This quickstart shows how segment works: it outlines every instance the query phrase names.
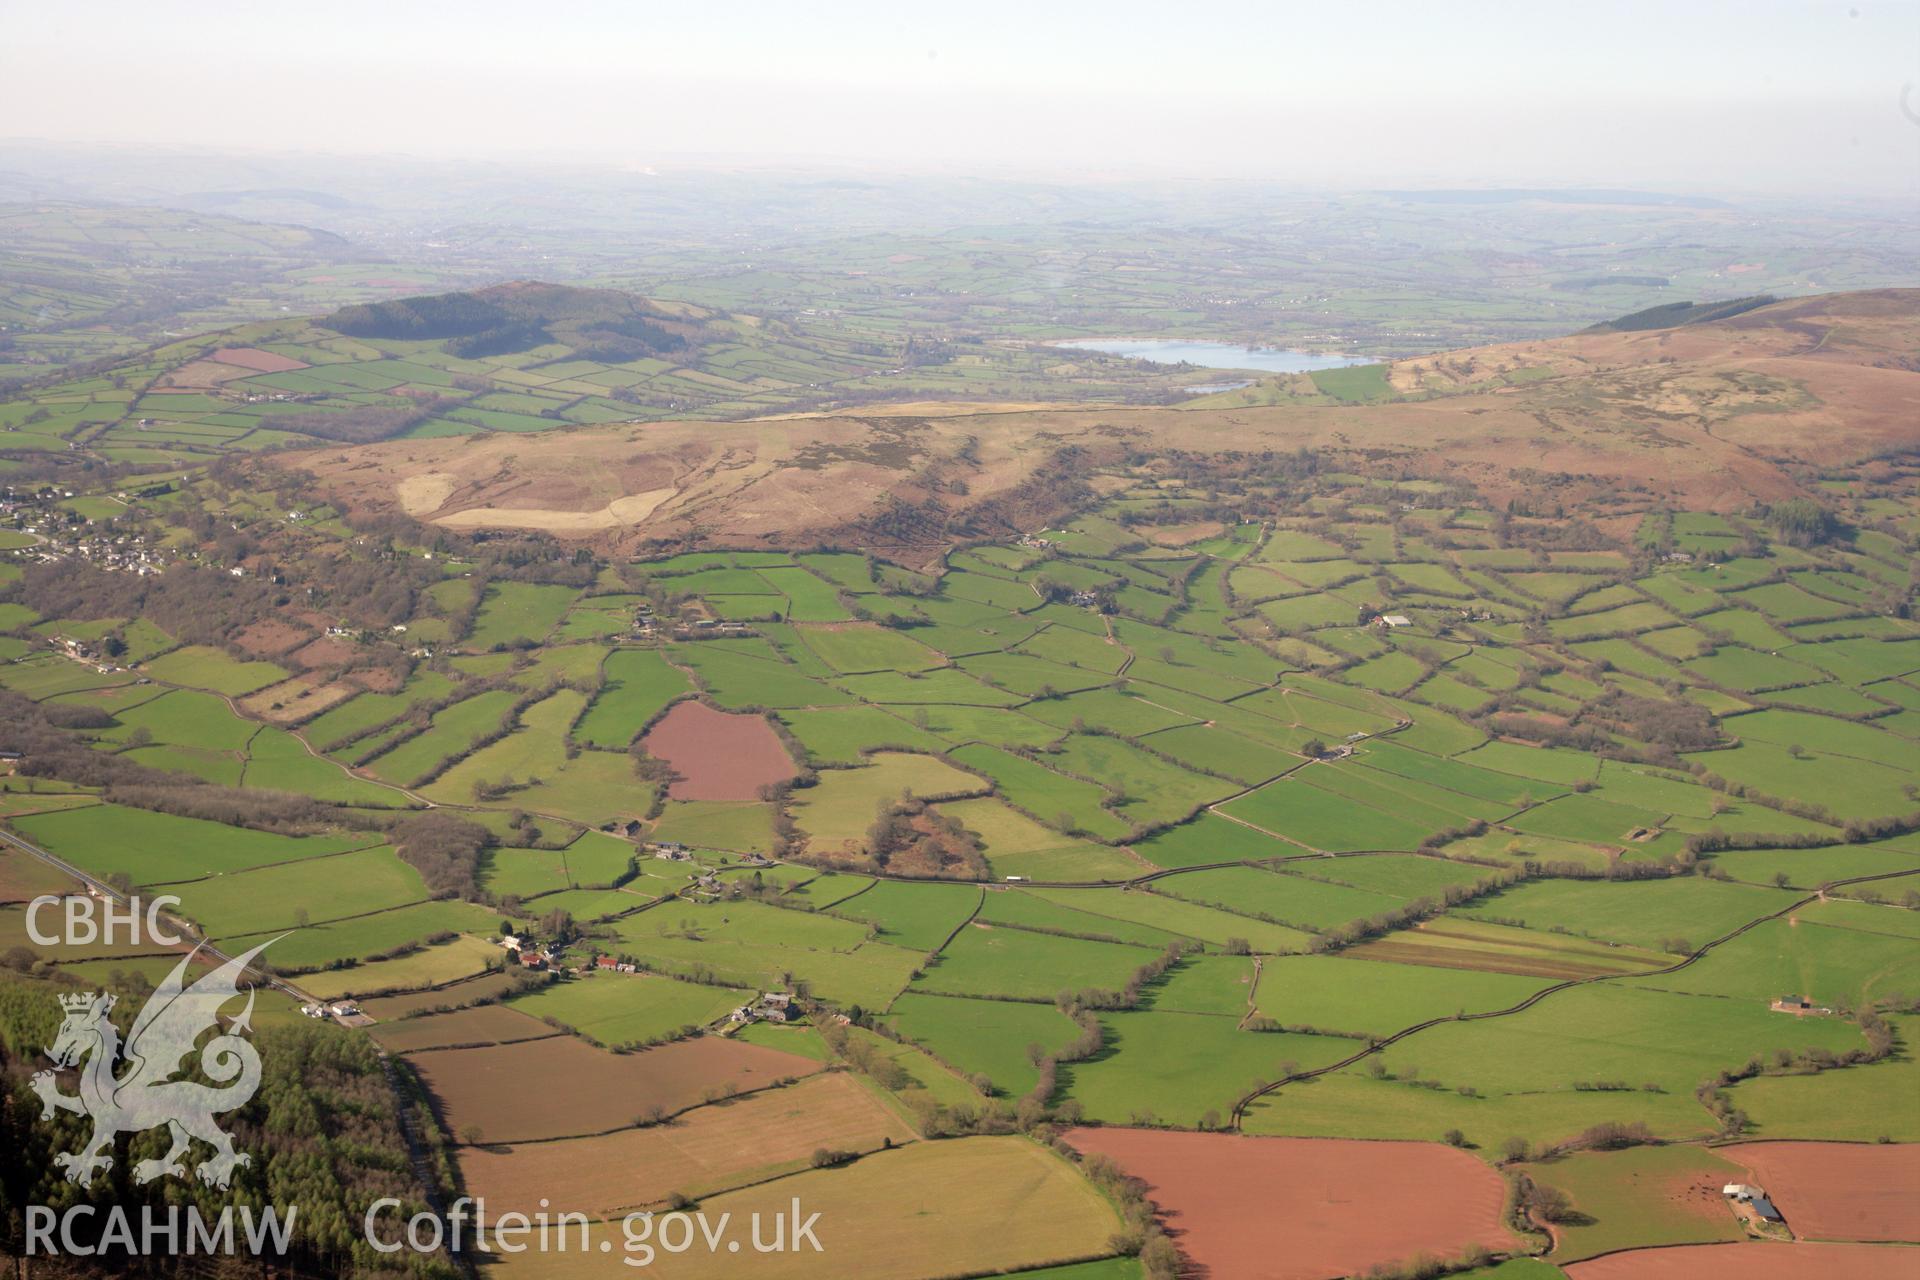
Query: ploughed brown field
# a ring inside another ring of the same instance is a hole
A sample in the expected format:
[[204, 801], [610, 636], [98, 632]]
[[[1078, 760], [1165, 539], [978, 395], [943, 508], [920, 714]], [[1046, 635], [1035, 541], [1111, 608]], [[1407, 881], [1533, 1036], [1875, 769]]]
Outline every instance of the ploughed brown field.
[[391, 1052], [406, 1053], [432, 1049], [510, 1043], [562, 1034], [538, 1019], [503, 1005], [490, 1004], [375, 1024], [370, 1034]]
[[1497, 1172], [1465, 1152], [1439, 1144], [1266, 1137], [1114, 1128], [1080, 1128], [1067, 1133], [1067, 1141], [1083, 1153], [1109, 1156], [1127, 1173], [1143, 1179], [1171, 1238], [1205, 1275], [1236, 1280], [1321, 1280], [1408, 1261], [1417, 1255], [1456, 1256], [1472, 1243], [1503, 1251], [1519, 1244], [1502, 1222], [1507, 1187]]
[[451, 1010], [498, 998], [514, 990], [514, 980], [508, 973], [496, 971], [478, 977], [452, 983], [442, 988], [383, 997], [375, 997], [361, 1002], [365, 1012], [384, 1022], [408, 1017], [422, 1012]]
[[777, 735], [762, 715], [724, 713], [695, 700], [677, 702], [648, 732], [643, 741], [646, 752], [668, 763], [679, 776], [669, 787], [669, 795], [675, 800], [749, 801], [758, 799], [761, 786], [786, 781], [795, 775], [794, 765]]
[[915, 1141], [914, 1133], [851, 1075], [832, 1072], [777, 1090], [694, 1110], [663, 1125], [568, 1141], [477, 1148], [461, 1153], [465, 1193], [486, 1200], [490, 1212], [538, 1212], [544, 1199], [552, 1212], [578, 1212], [596, 1218], [660, 1205], [675, 1191], [696, 1198], [807, 1167], [816, 1149], [870, 1152], [890, 1139], [897, 1145]]
[[629, 1126], [655, 1106], [670, 1114], [705, 1101], [712, 1088], [745, 1092], [818, 1072], [818, 1062], [772, 1049], [711, 1036], [698, 1037], [631, 1054], [610, 1054], [567, 1035], [485, 1048], [427, 1050], [408, 1057], [436, 1101], [448, 1131], [458, 1135], [477, 1125], [483, 1143], [514, 1142], [605, 1133]]
[[[1748, 1168], [1751, 1182], [1767, 1191], [1797, 1237], [1813, 1240], [1920, 1243], [1920, 1146], [1809, 1142], [1756, 1142], [1721, 1149], [1718, 1154]], [[1911, 1256], [1912, 1275], [1920, 1275], [1920, 1253]]]
[[1860, 1244], [1750, 1242], [1631, 1250], [1568, 1265], [1565, 1269], [1571, 1280], [1910, 1280], [1920, 1273], [1920, 1249]]

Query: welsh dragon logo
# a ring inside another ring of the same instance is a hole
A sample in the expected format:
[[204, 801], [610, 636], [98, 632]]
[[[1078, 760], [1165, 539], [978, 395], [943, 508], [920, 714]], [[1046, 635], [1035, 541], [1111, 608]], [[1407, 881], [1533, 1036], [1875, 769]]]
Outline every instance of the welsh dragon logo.
[[[116, 996], [90, 993], [58, 997], [66, 1015], [48, 1055], [57, 1069], [79, 1068], [78, 1095], [61, 1093], [53, 1069], [37, 1072], [30, 1083], [43, 1102], [43, 1120], [62, 1110], [92, 1118], [93, 1134], [79, 1151], [54, 1156], [69, 1182], [88, 1187], [96, 1173], [112, 1168], [115, 1135], [167, 1126], [173, 1144], [162, 1158], [139, 1161], [134, 1168], [135, 1181], [145, 1183], [166, 1174], [186, 1178], [184, 1159], [196, 1138], [214, 1148], [214, 1156], [197, 1164], [200, 1181], [225, 1190], [235, 1168], [250, 1164], [250, 1156], [235, 1151], [230, 1136], [215, 1124], [214, 1115], [233, 1111], [253, 1098], [262, 1078], [258, 1054], [241, 1033], [249, 1032], [255, 992], [249, 984], [244, 1008], [228, 1029], [197, 1045], [205, 1031], [219, 1029], [219, 1010], [242, 993], [237, 984], [246, 968], [268, 943], [262, 943], [186, 987], [185, 975], [198, 950], [182, 958], [137, 1015], [123, 1046], [110, 1016]], [[185, 1070], [196, 1051], [201, 1073], [221, 1087], [171, 1078]]]

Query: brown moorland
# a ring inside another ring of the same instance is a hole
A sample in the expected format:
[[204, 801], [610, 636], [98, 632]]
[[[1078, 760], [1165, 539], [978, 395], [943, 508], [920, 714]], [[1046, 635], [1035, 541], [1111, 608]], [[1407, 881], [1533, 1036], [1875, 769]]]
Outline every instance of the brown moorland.
[[1920, 1249], [1858, 1244], [1749, 1242], [1691, 1246], [1685, 1245], [1626, 1251], [1568, 1265], [1565, 1269], [1571, 1280], [1840, 1280], [1910, 1280], [1920, 1272]]
[[749, 1097], [695, 1109], [666, 1124], [567, 1141], [477, 1148], [462, 1153], [461, 1166], [467, 1194], [487, 1199], [490, 1210], [535, 1213], [544, 1199], [557, 1211], [579, 1212], [595, 1218], [658, 1205], [676, 1191], [696, 1198], [808, 1166], [815, 1150], [866, 1152], [915, 1140], [912, 1131], [851, 1075], [831, 1073]]
[[1920, 290], [1889, 290], [1788, 300], [1715, 323], [1651, 332], [1594, 334], [1401, 361], [1390, 370], [1394, 386], [1416, 398], [1338, 405], [1321, 398], [1239, 406], [1000, 408], [938, 416], [855, 414], [728, 423], [668, 422], [554, 430], [535, 441], [509, 433], [291, 452], [264, 461], [311, 470], [334, 499], [360, 512], [401, 511], [425, 521], [463, 527], [532, 527], [626, 551], [657, 541], [752, 547], [772, 538], [848, 538], [903, 559], [927, 559], [960, 532], [991, 534], [1038, 526], [1068, 503], [1074, 490], [1051, 464], [1070, 446], [1092, 461], [1119, 461], [1129, 448], [1220, 455], [1310, 447], [1472, 483], [1494, 503], [1532, 493], [1541, 475], [1555, 475], [1554, 502], [1599, 505], [1627, 490], [1694, 509], [1727, 510], [1800, 492], [1788, 464], [1847, 465], [1912, 441], [1920, 396]]
[[434, 1098], [449, 1132], [461, 1135], [476, 1126], [484, 1142], [516, 1142], [604, 1133], [629, 1126], [656, 1107], [668, 1115], [707, 1100], [710, 1091], [745, 1092], [818, 1072], [821, 1064], [792, 1054], [713, 1036], [701, 1036], [636, 1053], [615, 1055], [566, 1036], [482, 1048], [427, 1050], [408, 1056]]
[[749, 801], [759, 798], [761, 787], [793, 779], [796, 770], [780, 739], [762, 715], [723, 712], [691, 698], [674, 704], [644, 737], [642, 745], [648, 753], [670, 765], [677, 775], [668, 792], [674, 800]]
[[1719, 1149], [1718, 1154], [1748, 1168], [1752, 1182], [1766, 1190], [1795, 1234], [1804, 1239], [1870, 1242], [1920, 1242], [1920, 1144], [1868, 1144], [1783, 1141], [1750, 1143]]
[[1506, 1185], [1498, 1173], [1466, 1152], [1439, 1144], [1283, 1138], [1116, 1128], [1081, 1128], [1065, 1135], [1076, 1150], [1111, 1157], [1124, 1172], [1143, 1179], [1165, 1227], [1184, 1255], [1207, 1275], [1245, 1280], [1317, 1280], [1405, 1262], [1418, 1255], [1455, 1256], [1474, 1243], [1501, 1251], [1519, 1244], [1504, 1223]]

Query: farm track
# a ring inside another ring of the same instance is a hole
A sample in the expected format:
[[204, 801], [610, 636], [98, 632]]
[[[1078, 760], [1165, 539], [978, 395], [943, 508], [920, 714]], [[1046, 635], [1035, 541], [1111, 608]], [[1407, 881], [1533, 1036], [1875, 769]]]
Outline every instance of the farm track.
[[[401, 1134], [407, 1146], [410, 1165], [430, 1211], [439, 1222], [444, 1232], [451, 1226], [445, 1205], [426, 1150], [426, 1144], [417, 1131], [413, 1116], [407, 1107], [391, 1055], [376, 1039], [374, 1045], [385, 1080], [396, 1104], [396, 1116]], [[469, 1280], [477, 1280], [478, 1273], [472, 1261], [463, 1250], [450, 1246], [448, 1252], [454, 1263]], [[451, 1241], [459, 1239], [457, 1234], [448, 1232], [442, 1237]]]
[[1239, 1132], [1248, 1108], [1256, 1101], [1289, 1084], [1313, 1079], [1351, 1066], [1422, 1031], [1447, 1023], [1481, 1021], [1521, 1014], [1551, 996], [1570, 989], [1629, 977], [1640, 978], [1670, 975], [1692, 966], [1714, 949], [1740, 937], [1755, 928], [1824, 899], [1829, 889], [1914, 875], [1920, 872], [1908, 870], [1861, 876], [1827, 882], [1811, 894], [1766, 915], [1750, 920], [1721, 937], [1711, 940], [1677, 962], [1666, 967], [1629, 974], [1605, 974], [1569, 980], [1544, 988], [1507, 1008], [1433, 1018], [1370, 1042], [1366, 1048], [1334, 1063], [1295, 1073], [1245, 1094], [1233, 1107], [1228, 1128]]

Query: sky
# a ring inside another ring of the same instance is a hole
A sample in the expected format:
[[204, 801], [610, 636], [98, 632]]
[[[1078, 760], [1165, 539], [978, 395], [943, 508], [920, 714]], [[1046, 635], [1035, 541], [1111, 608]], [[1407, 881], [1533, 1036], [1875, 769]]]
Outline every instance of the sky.
[[181, 3], [172, 0], [0, 1], [0, 137], [146, 146], [584, 161], [630, 168], [724, 159], [996, 175], [1238, 177], [1321, 186], [1637, 185], [1684, 191], [1920, 193], [1920, 0], [1790, 3], [1779, 0], [1527, 0], [1326, 0], [1316, 3], [970, 0], [934, 6], [860, 0], [727, 0], [721, 3], [332, 0], [318, 5]]

